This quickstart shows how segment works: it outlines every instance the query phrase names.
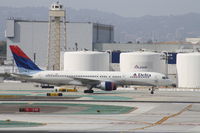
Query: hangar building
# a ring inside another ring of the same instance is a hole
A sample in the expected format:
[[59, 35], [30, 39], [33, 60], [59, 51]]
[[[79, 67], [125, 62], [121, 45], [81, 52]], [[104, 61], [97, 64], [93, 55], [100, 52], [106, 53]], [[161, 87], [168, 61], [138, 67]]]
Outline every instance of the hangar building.
[[[20, 46], [23, 50], [27, 52], [28, 56], [32, 59], [41, 67], [45, 69], [47, 65], [48, 45], [48, 21], [35, 21], [25, 20], [9, 19], [6, 24], [6, 28], [5, 35], [7, 39], [7, 47], [8, 47], [11, 45], [16, 44]], [[77, 22], [68, 22], [66, 23], [67, 31], [66, 35], [67, 45], [67, 51], [86, 50], [92, 50], [94, 49], [93, 45], [97, 43], [113, 43], [114, 41], [114, 27], [110, 25], [106, 25], [102, 24], [86, 22], [81, 23]], [[7, 60], [11, 59], [12, 56], [10, 50], [7, 48]], [[62, 51], [64, 51], [64, 46], [62, 46]]]

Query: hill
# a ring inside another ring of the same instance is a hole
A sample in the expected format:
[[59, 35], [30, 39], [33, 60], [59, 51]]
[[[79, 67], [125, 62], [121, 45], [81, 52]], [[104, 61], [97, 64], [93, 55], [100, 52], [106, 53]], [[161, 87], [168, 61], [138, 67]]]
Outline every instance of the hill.
[[[200, 14], [196, 13], [192, 13], [181, 15], [173, 16], [175, 15], [165, 16], [147, 16], [131, 18], [123, 17], [115, 14], [103, 12], [96, 10], [87, 10], [89, 9], [76, 10], [71, 8], [67, 8], [67, 19], [72, 22], [96, 22], [106, 24], [115, 25], [115, 40], [118, 42], [134, 42], [139, 41], [143, 42], [154, 41], [154, 42], [161, 41], [178, 41], [183, 40], [187, 37], [200, 37]], [[23, 19], [36, 20], [48, 20], [48, 8], [38, 7], [15, 8], [5, 7], [0, 7], [0, 40], [5, 40], [4, 35], [6, 19], [11, 17]]]

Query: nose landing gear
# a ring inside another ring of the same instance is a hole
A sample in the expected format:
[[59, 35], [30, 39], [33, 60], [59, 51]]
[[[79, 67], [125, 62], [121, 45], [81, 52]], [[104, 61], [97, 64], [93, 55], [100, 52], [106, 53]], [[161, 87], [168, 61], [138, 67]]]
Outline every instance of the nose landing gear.
[[154, 94], [154, 92], [156, 88], [154, 87], [153, 86], [150, 90], [150, 93], [153, 94]]

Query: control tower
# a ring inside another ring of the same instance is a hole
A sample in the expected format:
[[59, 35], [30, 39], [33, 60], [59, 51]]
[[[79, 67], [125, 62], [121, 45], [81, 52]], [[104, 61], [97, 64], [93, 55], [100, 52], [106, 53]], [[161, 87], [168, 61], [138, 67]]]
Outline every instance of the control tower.
[[48, 64], [47, 69], [50, 70], [60, 70], [60, 52], [63, 47], [66, 49], [66, 12], [64, 8], [63, 10], [63, 5], [58, 2], [56, 3], [51, 5], [49, 12], [49, 27], [48, 44]]

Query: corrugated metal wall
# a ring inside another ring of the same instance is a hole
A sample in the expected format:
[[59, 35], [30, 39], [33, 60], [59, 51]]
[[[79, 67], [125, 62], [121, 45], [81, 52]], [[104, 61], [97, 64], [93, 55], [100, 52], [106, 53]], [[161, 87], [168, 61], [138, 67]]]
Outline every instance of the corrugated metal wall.
[[[36, 63], [41, 67], [46, 68], [47, 64], [47, 60], [48, 40], [48, 22], [46, 21], [34, 21], [12, 20], [8, 20], [7, 23], [7, 30], [6, 28], [7, 34], [7, 59], [11, 59], [12, 56], [9, 49], [9, 45], [17, 44], [18, 45], [26, 52], [31, 59], [33, 59], [35, 53], [36, 55]], [[75, 51], [76, 47], [75, 43], [77, 44], [78, 50], [82, 50], [86, 49], [89, 50], [93, 50], [93, 43], [97, 40], [93, 41], [93, 36], [97, 36], [93, 34], [93, 27], [94, 29], [93, 23], [67, 23], [67, 50], [70, 51]], [[97, 39], [101, 42], [110, 42], [110, 41], [106, 36], [111, 33], [110, 32], [109, 30], [102, 30], [104, 31], [99, 31], [99, 39]], [[105, 29], [101, 26], [107, 26], [105, 25], [99, 25], [99, 29]]]

